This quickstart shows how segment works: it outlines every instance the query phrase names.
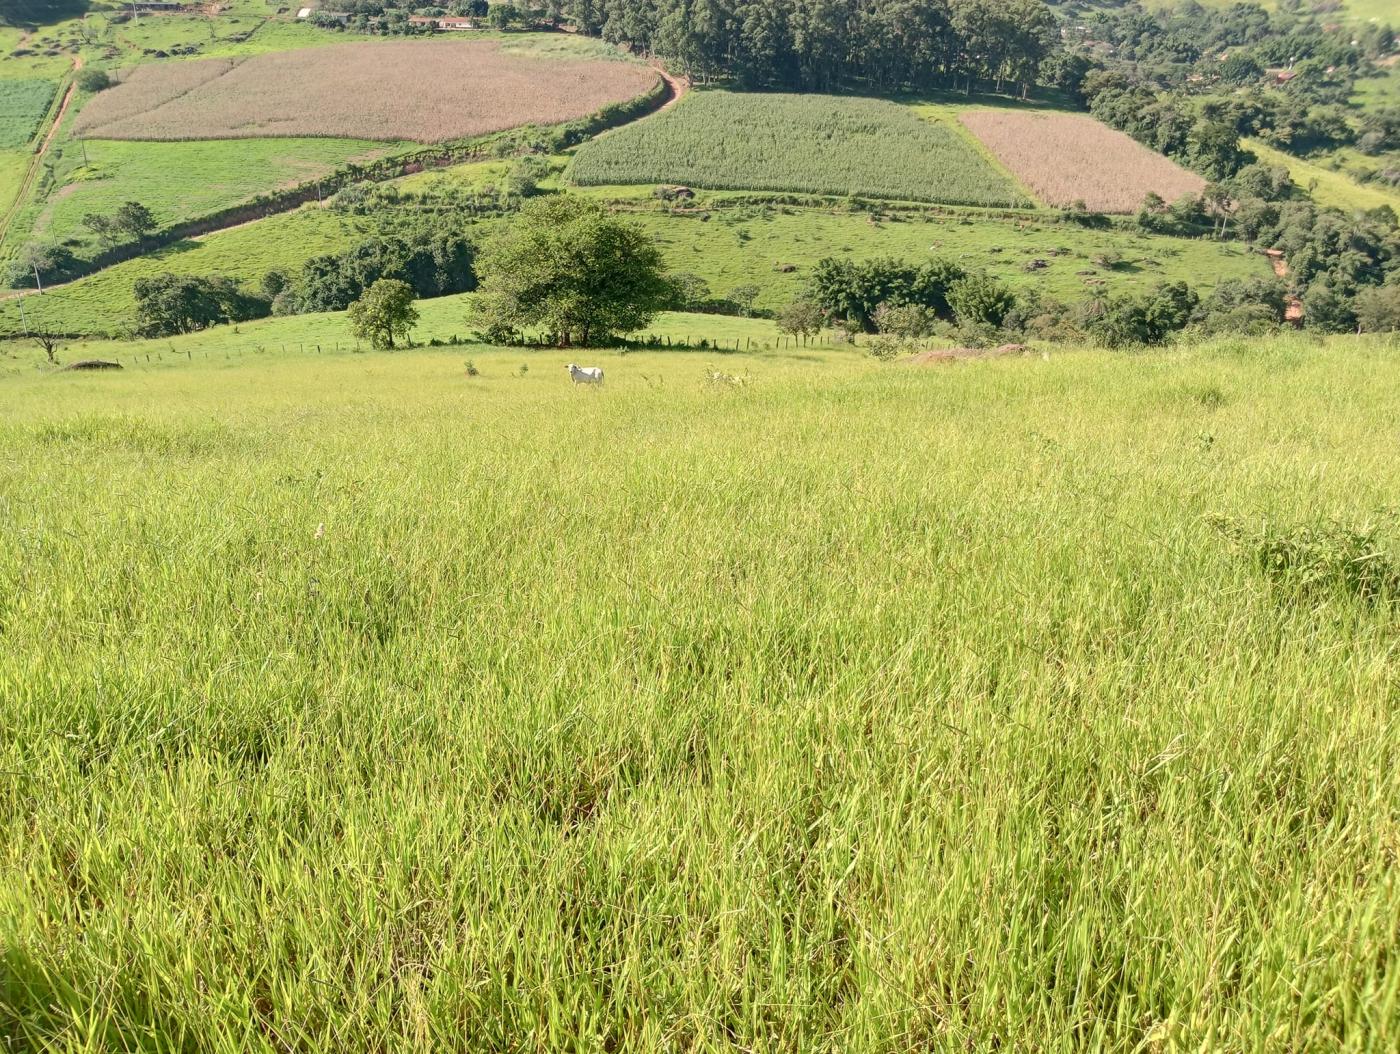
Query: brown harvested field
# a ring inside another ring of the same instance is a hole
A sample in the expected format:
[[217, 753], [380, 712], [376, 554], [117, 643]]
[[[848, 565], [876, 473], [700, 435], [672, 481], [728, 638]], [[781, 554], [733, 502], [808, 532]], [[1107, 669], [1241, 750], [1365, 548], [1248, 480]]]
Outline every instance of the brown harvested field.
[[999, 161], [1048, 205], [1068, 206], [1081, 199], [1091, 210], [1122, 213], [1135, 211], [1148, 192], [1155, 192], [1168, 202], [1199, 192], [1206, 184], [1202, 178], [1087, 115], [989, 109], [964, 111], [959, 119]]
[[351, 43], [259, 55], [240, 60], [218, 59], [164, 62], [137, 67], [118, 84], [94, 97], [81, 112], [76, 127], [88, 137], [153, 140], [325, 136], [349, 138], [438, 142], [529, 124], [551, 124], [586, 116], [607, 105], [641, 95], [657, 83], [657, 73], [639, 64], [619, 61], [548, 58], [502, 52], [495, 42], [404, 41], [380, 43]]

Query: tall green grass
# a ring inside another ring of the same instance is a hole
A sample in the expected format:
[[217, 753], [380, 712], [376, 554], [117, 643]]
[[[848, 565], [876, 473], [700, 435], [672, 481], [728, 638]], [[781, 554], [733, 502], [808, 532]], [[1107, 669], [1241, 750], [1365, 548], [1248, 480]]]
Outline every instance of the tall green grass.
[[63, 142], [54, 161], [54, 185], [45, 201], [34, 203], [28, 216], [34, 237], [83, 247], [85, 251], [95, 252], [102, 246], [81, 222], [88, 213], [111, 215], [126, 201], [137, 200], [151, 208], [161, 226], [202, 217], [278, 189], [309, 182], [351, 161], [363, 163], [412, 144], [387, 144], [356, 140], [305, 138], [160, 142], [97, 140]]
[[40, 121], [49, 109], [57, 86], [51, 81], [39, 79], [0, 79], [0, 149], [19, 149], [27, 146], [34, 136]]
[[[708, 383], [706, 354], [606, 356], [474, 349], [4, 379], [0, 391], [0, 1033], [13, 1050], [1385, 1051], [1400, 1045], [1400, 749], [1395, 606], [1335, 576], [1302, 587], [1241, 548], [1276, 533], [1303, 554], [1335, 537], [1365, 537], [1370, 561], [1396, 560], [1394, 410], [1400, 391], [1397, 350], [1375, 343], [1276, 340], [1134, 356], [1081, 351], [953, 368], [878, 367], [847, 352], [724, 358], [746, 386]], [[567, 358], [606, 367], [603, 390], [572, 388]]]
[[580, 147], [570, 175], [580, 185], [679, 183], [714, 189], [747, 189], [850, 195], [983, 206], [1029, 205], [1030, 199], [958, 131], [942, 121], [922, 119], [908, 108], [885, 100], [813, 95], [753, 94], [707, 91], [692, 94], [673, 110], [610, 132]]

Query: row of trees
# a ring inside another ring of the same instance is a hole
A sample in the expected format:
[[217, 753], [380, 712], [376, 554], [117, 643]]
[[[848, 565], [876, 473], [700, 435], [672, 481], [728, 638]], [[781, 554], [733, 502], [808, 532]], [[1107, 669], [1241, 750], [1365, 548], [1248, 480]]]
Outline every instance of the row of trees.
[[[1275, 277], [1223, 281], [1205, 298], [1183, 282], [1163, 283], [1143, 293], [1095, 294], [1075, 302], [1064, 302], [1029, 289], [1017, 292], [985, 274], [967, 272], [953, 261], [934, 259], [917, 266], [891, 257], [857, 262], [835, 257], [818, 262], [802, 297], [779, 313], [778, 323], [785, 332], [809, 334], [827, 326], [904, 340], [940, 335], [972, 344], [1028, 338], [1098, 343], [1110, 347], [1159, 344], [1187, 328], [1203, 335], [1222, 333], [1263, 334], [1284, 324], [1290, 299], [1289, 283]], [[1388, 332], [1400, 329], [1400, 275], [1383, 284], [1345, 286], [1329, 276], [1311, 283], [1303, 297], [1306, 326], [1320, 332]]]
[[[968, 89], [981, 80], [1028, 90], [1059, 43], [1055, 15], [1039, 0], [542, 0], [484, 3], [480, 0], [462, 0], [439, 7], [412, 9], [420, 13], [451, 13], [481, 17], [495, 29], [559, 24], [665, 59], [672, 68], [701, 80], [731, 79], [741, 87], [825, 91], [856, 83], [881, 89], [953, 87]], [[352, 16], [352, 25], [390, 32], [416, 32], [407, 21], [410, 6], [379, 0], [350, 0], [340, 6]]]

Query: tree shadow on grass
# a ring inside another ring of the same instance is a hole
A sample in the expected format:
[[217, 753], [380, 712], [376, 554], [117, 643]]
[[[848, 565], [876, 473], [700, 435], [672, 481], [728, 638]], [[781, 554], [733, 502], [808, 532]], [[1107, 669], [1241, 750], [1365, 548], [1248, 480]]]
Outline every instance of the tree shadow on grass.
[[6, 10], [0, 17], [0, 23], [30, 30], [83, 16], [89, 9], [89, 0], [10, 0], [5, 5]]

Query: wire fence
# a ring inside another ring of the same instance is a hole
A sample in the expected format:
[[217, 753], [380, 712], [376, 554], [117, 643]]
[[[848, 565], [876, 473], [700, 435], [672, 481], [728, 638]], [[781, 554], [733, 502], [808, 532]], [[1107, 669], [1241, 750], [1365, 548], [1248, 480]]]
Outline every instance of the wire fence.
[[[57, 368], [76, 368], [84, 362], [107, 362], [125, 368], [157, 367], [202, 362], [236, 361], [259, 357], [308, 357], [402, 351], [438, 350], [452, 348], [507, 348], [531, 351], [564, 350], [564, 346], [536, 337], [526, 336], [504, 341], [487, 342], [454, 334], [444, 338], [436, 337], [391, 349], [376, 349], [364, 341], [281, 341], [180, 348], [174, 346], [121, 349], [68, 347], [59, 350]], [[625, 353], [640, 351], [705, 351], [727, 354], [830, 348], [842, 342], [836, 334], [724, 337], [700, 335], [644, 334], [586, 350]], [[16, 375], [32, 368], [53, 369], [49, 362], [39, 359], [30, 363], [16, 362], [0, 365], [0, 373]]]

